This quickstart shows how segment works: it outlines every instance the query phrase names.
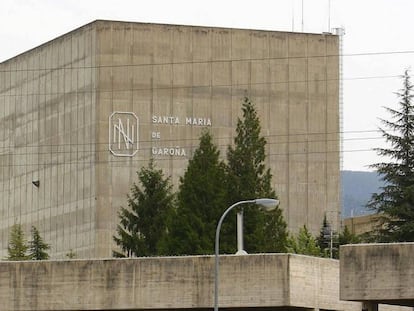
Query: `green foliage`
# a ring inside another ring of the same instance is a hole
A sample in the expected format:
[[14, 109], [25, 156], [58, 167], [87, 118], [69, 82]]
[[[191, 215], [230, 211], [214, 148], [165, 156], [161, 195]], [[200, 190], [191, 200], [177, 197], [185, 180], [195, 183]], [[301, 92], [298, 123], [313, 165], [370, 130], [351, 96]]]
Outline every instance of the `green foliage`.
[[117, 227], [117, 236], [113, 237], [116, 244], [121, 248], [122, 252], [114, 251], [113, 253], [114, 257], [151, 256], [160, 254], [160, 242], [167, 233], [167, 220], [173, 208], [173, 200], [172, 189], [169, 178], [164, 178], [162, 170], [156, 170], [153, 160], [151, 160], [148, 167], [144, 167], [139, 171], [138, 176], [141, 187], [134, 183], [131, 190], [131, 193], [128, 197], [128, 209], [121, 207], [119, 213], [120, 223]]
[[361, 238], [353, 233], [351, 233], [351, 232], [347, 226], [346, 225], [344, 229], [341, 234], [340, 232], [339, 239], [339, 244], [341, 245], [352, 244], [356, 244], [361, 243]]
[[[128, 209], [122, 207], [119, 213], [120, 224], [117, 228], [117, 235], [113, 238], [123, 252], [113, 252], [114, 256], [136, 256], [194, 254], [214, 253], [215, 230], [222, 213], [231, 205], [238, 201], [257, 198], [275, 198], [275, 193], [272, 188], [270, 170], [265, 168], [265, 140], [260, 134], [260, 124], [255, 107], [246, 97], [242, 105], [243, 117], [238, 120], [234, 147], [229, 147], [227, 154], [228, 166], [222, 163], [218, 149], [212, 142], [212, 135], [205, 131], [200, 138], [200, 144], [189, 163], [185, 175], [181, 178], [177, 198], [177, 209], [173, 208], [173, 197], [168, 179], [164, 179], [161, 171], [155, 170], [151, 161], [149, 168], [141, 170], [138, 176], [143, 188], [134, 185], [128, 198]], [[285, 251], [287, 237], [286, 224], [279, 208], [266, 215], [255, 207], [244, 206], [244, 227], [246, 249], [250, 252], [278, 252]], [[220, 243], [220, 252], [234, 253], [236, 249], [236, 217], [234, 213], [228, 216], [221, 230]]]
[[316, 256], [321, 256], [321, 250], [317, 243], [315, 239], [308, 230], [305, 224], [300, 230], [296, 237], [292, 236], [288, 237], [288, 244], [287, 249], [289, 253], [301, 254], [305, 255]]
[[329, 242], [326, 237], [326, 234], [327, 228], [330, 228], [330, 226], [327, 220], [326, 214], [325, 213], [319, 235], [316, 239], [317, 244], [319, 248], [323, 251], [329, 247]]
[[225, 166], [219, 158], [219, 152], [217, 148], [213, 143], [211, 134], [206, 131], [201, 136], [198, 148], [196, 149], [183, 177], [180, 180], [180, 185], [177, 197], [177, 206], [176, 215], [172, 219], [171, 232], [166, 247], [166, 253], [175, 255], [186, 254], [209, 254], [214, 253], [215, 230], [217, 222], [226, 207], [226, 203]]
[[11, 229], [10, 233], [10, 237], [8, 245], [8, 255], [7, 260], [12, 261], [19, 261], [28, 260], [29, 258], [26, 254], [28, 248], [24, 235], [24, 233], [20, 224], [14, 224]]
[[325, 257], [334, 258], [339, 258], [338, 243], [338, 235], [333, 229], [331, 225], [327, 220], [326, 214], [325, 213], [319, 236], [316, 239], [317, 244], [321, 251], [321, 256]]
[[393, 242], [414, 241], [414, 123], [413, 88], [408, 71], [406, 71], [403, 77], [403, 87], [400, 91], [396, 93], [399, 99], [399, 104], [397, 109], [385, 108], [391, 114], [391, 120], [381, 119], [385, 129], [380, 129], [384, 138], [390, 146], [390, 148], [379, 148], [375, 149], [379, 155], [385, 157], [388, 161], [374, 164], [371, 167], [376, 169], [381, 176], [386, 185], [381, 188], [381, 192], [374, 194], [367, 206], [382, 215], [382, 221], [376, 232], [378, 241], [385, 242]]
[[49, 255], [46, 251], [50, 249], [50, 245], [44, 242], [38, 230], [34, 225], [31, 229], [32, 239], [29, 243], [29, 256], [28, 254], [29, 259], [34, 260], [44, 260], [49, 259]]
[[[249, 99], [245, 96], [242, 108], [243, 117], [238, 119], [234, 143], [234, 147], [230, 146], [227, 153], [228, 167], [227, 166], [228, 186], [228, 205], [232, 204], [239, 201], [263, 197], [276, 198], [275, 193], [271, 186], [271, 177], [270, 169], [266, 169], [265, 164], [265, 150], [266, 140], [261, 134], [261, 128], [259, 119], [255, 107]], [[287, 238], [286, 224], [279, 208], [268, 215], [265, 215], [256, 208], [244, 208], [245, 247], [248, 252], [261, 252], [265, 251], [280, 252], [285, 250], [284, 248]], [[234, 235], [236, 224], [234, 214], [228, 217], [232, 220], [228, 221], [226, 227], [223, 226], [223, 235], [228, 237], [232, 234]], [[227, 240], [228, 245], [236, 245], [235, 239], [234, 241]], [[235, 248], [231, 249], [226, 250], [234, 252]]]

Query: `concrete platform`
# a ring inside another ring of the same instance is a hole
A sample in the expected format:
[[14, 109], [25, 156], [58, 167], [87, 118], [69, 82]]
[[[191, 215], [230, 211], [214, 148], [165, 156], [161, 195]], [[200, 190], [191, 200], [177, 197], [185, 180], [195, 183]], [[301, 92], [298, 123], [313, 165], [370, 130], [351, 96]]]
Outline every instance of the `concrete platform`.
[[[25, 262], [0, 262], [0, 310], [102, 310], [185, 309], [209, 309], [213, 308], [214, 256], [189, 256], [187, 257], [171, 257], [124, 259]], [[254, 308], [258, 310], [267, 310], [271, 308], [296, 309], [361, 310], [361, 303], [339, 301], [339, 261], [298, 255], [276, 254], [258, 254], [242, 256], [222, 256], [220, 263], [220, 283], [219, 302], [220, 308], [237, 309]]]
[[374, 305], [380, 303], [414, 307], [414, 243], [398, 243], [394, 244], [365, 244], [341, 246], [340, 271], [340, 296], [342, 300], [353, 301], [359, 301]]

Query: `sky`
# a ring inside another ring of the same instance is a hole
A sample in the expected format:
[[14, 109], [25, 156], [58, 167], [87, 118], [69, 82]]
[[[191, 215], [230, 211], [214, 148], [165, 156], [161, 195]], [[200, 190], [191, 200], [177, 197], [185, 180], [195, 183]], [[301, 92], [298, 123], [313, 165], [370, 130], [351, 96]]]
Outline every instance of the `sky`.
[[116, 0], [0, 0], [0, 62], [17, 55], [94, 20], [99, 19], [191, 25], [319, 33], [328, 32], [337, 27], [342, 27], [346, 30], [343, 39], [343, 86], [342, 131], [342, 169], [370, 171], [369, 165], [384, 160], [377, 156], [373, 148], [387, 146], [378, 131], [381, 124], [380, 119], [390, 119], [384, 107], [397, 108], [398, 99], [395, 93], [402, 87], [401, 76], [406, 69], [414, 68], [414, 42], [410, 25], [414, 8], [414, 1], [410, 0], [218, 0], [199, 1], [193, 0]]

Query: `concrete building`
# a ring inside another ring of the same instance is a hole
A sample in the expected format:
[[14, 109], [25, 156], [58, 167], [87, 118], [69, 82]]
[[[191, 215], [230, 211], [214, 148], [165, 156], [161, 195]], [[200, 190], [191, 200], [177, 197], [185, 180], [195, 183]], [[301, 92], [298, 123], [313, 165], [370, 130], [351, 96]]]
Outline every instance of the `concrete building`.
[[377, 214], [369, 214], [371, 215], [366, 215], [347, 218], [343, 219], [342, 223], [344, 227], [348, 227], [348, 228], [352, 234], [360, 235], [366, 233], [375, 231], [375, 230], [380, 224], [380, 219], [381, 215]]
[[80, 258], [111, 257], [112, 240], [118, 220], [117, 209], [126, 205], [126, 195], [136, 178], [136, 171], [154, 157], [157, 165], [177, 184], [178, 178], [182, 176], [202, 129], [208, 127], [224, 154], [228, 145], [232, 143], [243, 97], [247, 94], [256, 105], [261, 119], [262, 133], [267, 139], [267, 160], [273, 175], [273, 185], [279, 197], [289, 229], [294, 232], [305, 223], [312, 232], [318, 232], [325, 213], [334, 227], [339, 227], [339, 109], [338, 36], [327, 34], [313, 34], [104, 21], [95, 21], [0, 64], [0, 258], [5, 256], [11, 225], [21, 223], [27, 231], [34, 224], [52, 248], [51, 253], [54, 258], [61, 258], [72, 249]]

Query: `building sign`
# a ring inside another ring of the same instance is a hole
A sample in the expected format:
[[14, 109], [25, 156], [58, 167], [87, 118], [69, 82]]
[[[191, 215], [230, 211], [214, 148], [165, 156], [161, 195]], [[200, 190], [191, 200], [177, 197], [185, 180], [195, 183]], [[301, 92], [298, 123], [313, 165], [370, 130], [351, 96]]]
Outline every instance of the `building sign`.
[[[186, 126], [190, 126], [211, 127], [212, 123], [210, 118], [198, 117], [186, 117], [182, 118], [178, 116], [161, 116], [153, 115], [151, 120], [153, 125], [165, 125], [176, 126], [181, 125]], [[179, 146], [173, 145], [175, 146], [154, 146], [150, 149], [153, 156], [166, 156], [185, 157], [188, 153], [185, 148]], [[161, 132], [152, 131], [151, 136], [152, 140], [156, 141], [161, 139]]]
[[137, 153], [138, 149], [139, 138], [138, 134], [139, 126], [139, 120], [137, 116], [132, 112], [113, 112], [109, 118], [109, 149], [112, 154], [116, 156], [132, 157]]
[[[138, 136], [139, 118], [132, 112], [113, 112], [109, 118], [109, 151], [115, 156], [127, 156], [132, 157], [138, 152]], [[174, 116], [160, 116], [152, 115], [150, 122], [154, 125], [161, 126], [176, 126], [180, 125], [185, 126], [211, 127], [212, 123], [210, 118], [188, 116], [184, 117]], [[185, 157], [189, 154], [185, 148], [175, 145], [162, 145], [161, 132], [157, 131], [153, 131], [150, 133], [150, 137], [155, 143], [151, 149], [151, 154], [154, 156], [164, 156]]]

